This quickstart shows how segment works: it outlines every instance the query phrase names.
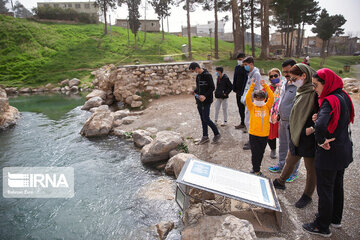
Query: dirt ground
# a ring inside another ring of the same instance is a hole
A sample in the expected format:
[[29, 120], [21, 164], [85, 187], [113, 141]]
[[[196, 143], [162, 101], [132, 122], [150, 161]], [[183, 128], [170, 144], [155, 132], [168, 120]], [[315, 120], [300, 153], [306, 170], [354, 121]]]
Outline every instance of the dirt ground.
[[[219, 129], [222, 136], [221, 141], [217, 144], [194, 145], [194, 139], [200, 138], [202, 134], [201, 122], [199, 116], [193, 96], [186, 95], [163, 97], [152, 102], [144, 112], [140, 119], [131, 124], [124, 127], [124, 130], [129, 130], [144, 129], [148, 127], [155, 127], [160, 130], [170, 130], [178, 132], [184, 137], [185, 141], [189, 148], [189, 152], [206, 161], [247, 172], [251, 170], [251, 153], [241, 148], [248, 138], [248, 134], [234, 128], [235, 125], [239, 124], [240, 118], [236, 102], [235, 93], [230, 94], [228, 110], [228, 126], [223, 127], [219, 126]], [[354, 145], [354, 161], [345, 172], [344, 188], [345, 194], [345, 200], [342, 227], [341, 229], [332, 229], [333, 234], [331, 238], [336, 240], [353, 239], [360, 239], [360, 185], [357, 181], [360, 167], [359, 159], [360, 149], [360, 129], [359, 125], [360, 117], [360, 101], [354, 97], [354, 102], [356, 114], [355, 123], [351, 126]], [[304, 209], [299, 209], [295, 208], [294, 204], [300, 197], [304, 188], [306, 174], [304, 164], [302, 161], [299, 170], [299, 178], [292, 183], [287, 183], [287, 190], [277, 190], [283, 213], [283, 228], [282, 232], [275, 234], [256, 234], [260, 237], [282, 237], [286, 239], [323, 239], [319, 237], [303, 232], [301, 224], [312, 221], [317, 210], [318, 197], [316, 191], [313, 196], [313, 202]], [[270, 158], [270, 148], [267, 146], [261, 168], [266, 177], [273, 179], [280, 175], [275, 173], [270, 173], [267, 168], [277, 163], [277, 159], [274, 160]], [[210, 116], [213, 121], [214, 118], [214, 104], [212, 104]], [[220, 110], [219, 120], [223, 120], [222, 110]], [[209, 138], [214, 136], [209, 127]]]

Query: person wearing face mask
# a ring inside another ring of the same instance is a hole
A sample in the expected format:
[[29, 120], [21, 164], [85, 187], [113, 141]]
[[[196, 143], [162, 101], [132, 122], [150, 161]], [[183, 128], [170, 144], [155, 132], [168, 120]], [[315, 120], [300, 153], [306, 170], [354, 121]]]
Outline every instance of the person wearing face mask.
[[244, 53], [239, 53], [237, 56], [237, 66], [235, 67], [233, 79], [233, 90], [236, 94], [237, 105], [238, 107], [241, 121], [239, 125], [235, 126], [235, 129], [241, 129], [246, 127], [245, 124], [245, 104], [241, 102], [241, 97], [243, 96], [246, 83], [248, 79], [248, 72], [244, 69], [243, 62], [245, 55]]
[[315, 154], [314, 122], [312, 121], [312, 117], [318, 110], [317, 96], [312, 85], [311, 77], [316, 72], [312, 68], [302, 63], [299, 63], [290, 68], [290, 79], [297, 88], [297, 92], [294, 100], [294, 104], [291, 110], [289, 122], [290, 137], [289, 150], [284, 167], [279, 178], [276, 178], [273, 182], [275, 188], [280, 189], [285, 189], [285, 182], [293, 172], [296, 165], [302, 157], [304, 160], [306, 171], [306, 182], [304, 191], [300, 199], [296, 202], [295, 207], [299, 208], [303, 208], [309, 204], [312, 200], [312, 195], [315, 189], [316, 183], [315, 162], [314, 158]]
[[[279, 112], [278, 117], [279, 125], [278, 132], [279, 144], [278, 163], [270, 168], [269, 166], [269, 171], [275, 173], [280, 173], [285, 165], [285, 161], [289, 148], [289, 141], [290, 137], [289, 128], [289, 120], [290, 114], [293, 104], [296, 93], [297, 88], [291, 83], [290, 78], [290, 71], [291, 67], [295, 65], [296, 61], [292, 59], [288, 59], [282, 63], [282, 69], [285, 79], [282, 84], [280, 95], [278, 111]], [[298, 171], [300, 160], [296, 165], [294, 171], [286, 181], [287, 182], [292, 182], [298, 178]]]
[[220, 140], [221, 136], [215, 124], [211, 121], [210, 116], [210, 107], [213, 100], [213, 93], [215, 88], [212, 76], [206, 69], [200, 68], [199, 64], [193, 61], [189, 66], [189, 71], [197, 73], [196, 80], [196, 88], [194, 91], [195, 99], [197, 104], [197, 108], [200, 116], [202, 125], [203, 135], [201, 139], [197, 144], [203, 144], [209, 142], [208, 131], [208, 125], [213, 130], [214, 136], [212, 143], [216, 143]]
[[[261, 77], [259, 69], [254, 66], [254, 58], [250, 56], [244, 59], [243, 62], [244, 69], [248, 72], [248, 79], [245, 86], [244, 91], [245, 94], [241, 97], [241, 101], [244, 105], [245, 104], [246, 98], [245, 96], [249, 89], [253, 78], [256, 80], [254, 90], [260, 90], [261, 88], [260, 83]], [[248, 109], [246, 107], [245, 112], [245, 124], [247, 129], [249, 129], [250, 114]], [[250, 140], [244, 144], [243, 149], [245, 150], [249, 150], [250, 148]], [[246, 130], [243, 131], [246, 132]]]
[[215, 105], [215, 124], [217, 124], [220, 109], [221, 105], [222, 107], [224, 118], [224, 122], [220, 125], [222, 126], [226, 126], [227, 124], [227, 120], [228, 116], [227, 111], [228, 113], [228, 101], [229, 95], [232, 90], [232, 85], [229, 78], [228, 77], [225, 73], [223, 73], [224, 69], [221, 67], [217, 67], [216, 69], [217, 81], [215, 92], [215, 96], [216, 100]]
[[[262, 85], [266, 92], [259, 90], [254, 91], [256, 79], [252, 79], [250, 87], [246, 95], [246, 105], [248, 110], [250, 114], [249, 129], [249, 135], [251, 151], [252, 157], [251, 155], [252, 164], [253, 168], [251, 172], [259, 176], [262, 176], [261, 169], [261, 164], [264, 152], [267, 144], [267, 140], [269, 135], [270, 129], [270, 110], [273, 104], [274, 100], [274, 96], [272, 91], [263, 79], [259, 82]], [[266, 98], [266, 93], [268, 97], [267, 102], [265, 102]], [[252, 101], [252, 93], [253, 97], [254, 101]]]

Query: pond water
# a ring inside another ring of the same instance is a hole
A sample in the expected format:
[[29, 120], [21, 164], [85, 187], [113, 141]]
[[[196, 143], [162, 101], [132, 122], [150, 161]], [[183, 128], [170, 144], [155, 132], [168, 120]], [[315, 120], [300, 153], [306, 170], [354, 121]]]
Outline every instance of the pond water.
[[75, 180], [75, 197], [67, 199], [5, 198], [0, 194], [0, 239], [154, 239], [150, 227], [162, 221], [178, 221], [178, 208], [175, 201], [153, 200], [144, 199], [137, 193], [141, 187], [157, 179], [160, 174], [143, 166], [140, 160], [140, 153], [128, 142], [115, 137], [109, 137], [90, 140], [78, 134], [90, 113], [79, 109], [84, 102], [84, 98], [78, 96], [48, 95], [46, 96], [21, 96], [10, 99], [10, 104], [18, 108], [22, 115], [16, 127], [0, 132], [0, 179], [2, 187], [2, 168], [7, 167], [73, 167]]

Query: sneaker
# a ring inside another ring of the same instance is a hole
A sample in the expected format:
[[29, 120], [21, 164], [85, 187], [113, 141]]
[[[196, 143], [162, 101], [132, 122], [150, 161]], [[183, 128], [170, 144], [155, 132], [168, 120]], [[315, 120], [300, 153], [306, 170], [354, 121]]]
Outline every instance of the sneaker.
[[[338, 224], [335, 223], [331, 223], [330, 226], [334, 228], [338, 229], [342, 227], [341, 223], [336, 223]], [[319, 213], [316, 213], [315, 216], [316, 219], [319, 218]]]
[[303, 194], [299, 200], [295, 203], [295, 207], [300, 208], [300, 209], [306, 207], [311, 201], [312, 203], [312, 198], [304, 194]]
[[200, 145], [204, 144], [210, 141], [208, 136], [203, 136], [199, 142], [196, 144]]
[[235, 129], [241, 129], [246, 127], [244, 123], [242, 123], [236, 126], [235, 125]]
[[218, 143], [221, 137], [221, 136], [222, 135], [218, 134], [216, 135], [215, 135], [212, 141], [213, 145], [214, 144]]
[[250, 172], [250, 173], [258, 176], [264, 176], [261, 171], [257, 172], [254, 172], [253, 170], [251, 171]]
[[274, 165], [276, 166], [270, 167], [268, 168], [270, 172], [276, 173], [280, 173], [282, 171], [282, 167], [281, 169], [278, 165]]
[[279, 179], [275, 179], [273, 182], [274, 187], [277, 189], [285, 190], [286, 188], [286, 186], [285, 185], [280, 183], [278, 180]]
[[286, 182], [291, 183], [292, 182], [298, 178], [298, 175], [291, 175], [286, 181]]
[[270, 154], [270, 158], [272, 159], [276, 159], [277, 157], [276, 153], [276, 149], [272, 149]]
[[250, 143], [248, 142], [246, 142], [243, 147], [243, 150], [250, 150]]
[[225, 121], [220, 125], [223, 126], [227, 126], [227, 121]]
[[330, 229], [325, 230], [321, 230], [313, 223], [306, 223], [308, 224], [303, 224], [302, 227], [305, 231], [311, 234], [319, 235], [325, 237], [331, 237], [332, 233], [331, 233]]

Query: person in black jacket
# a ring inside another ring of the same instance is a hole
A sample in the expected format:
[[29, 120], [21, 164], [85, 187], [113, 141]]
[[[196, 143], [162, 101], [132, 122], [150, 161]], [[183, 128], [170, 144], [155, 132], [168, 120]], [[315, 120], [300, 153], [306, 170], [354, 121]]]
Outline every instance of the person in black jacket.
[[220, 107], [222, 106], [224, 118], [224, 123], [220, 125], [222, 126], [226, 126], [227, 124], [227, 120], [228, 116], [227, 111], [228, 113], [228, 101], [229, 95], [232, 90], [232, 85], [230, 81], [230, 80], [226, 74], [223, 74], [223, 70], [224, 71], [222, 67], [217, 67], [216, 69], [217, 79], [217, 83], [215, 91], [215, 96], [216, 100], [215, 105], [215, 124], [217, 124]]
[[312, 80], [315, 90], [319, 96], [318, 100], [320, 107], [319, 112], [312, 117], [315, 122], [315, 139], [316, 143], [315, 164], [317, 182], [318, 204], [318, 213], [314, 222], [303, 225], [303, 229], [310, 233], [320, 235], [327, 237], [331, 237], [330, 225], [335, 228], [340, 228], [344, 203], [344, 192], [343, 185], [344, 171], [353, 160], [353, 146], [348, 129], [349, 124], [354, 121], [354, 108], [351, 99], [347, 93], [342, 90], [343, 86], [343, 82], [341, 78], [335, 74], [332, 70], [325, 68], [317, 71]]
[[213, 92], [215, 88], [212, 76], [209, 72], [205, 69], [200, 68], [199, 64], [195, 62], [192, 62], [189, 67], [190, 71], [197, 73], [196, 80], [196, 89], [194, 90], [197, 106], [201, 120], [202, 124], [203, 135], [202, 139], [197, 144], [203, 144], [209, 141], [208, 132], [208, 127], [209, 125], [214, 134], [213, 143], [217, 143], [221, 136], [215, 124], [211, 121], [210, 116], [210, 107], [213, 100]]
[[242, 62], [245, 58], [245, 54], [240, 52], [237, 56], [237, 60], [238, 64], [235, 68], [234, 72], [233, 83], [233, 90], [236, 94], [237, 105], [238, 107], [241, 120], [241, 123], [234, 128], [238, 129], [245, 128], [245, 104], [241, 103], [241, 98], [244, 93], [245, 86], [248, 79], [248, 73], [244, 68]]

